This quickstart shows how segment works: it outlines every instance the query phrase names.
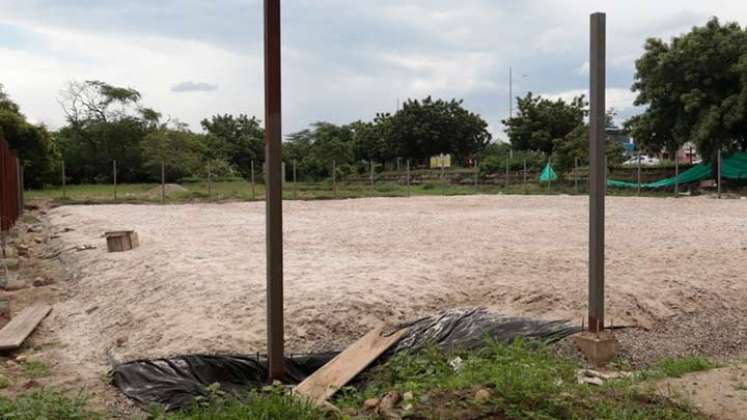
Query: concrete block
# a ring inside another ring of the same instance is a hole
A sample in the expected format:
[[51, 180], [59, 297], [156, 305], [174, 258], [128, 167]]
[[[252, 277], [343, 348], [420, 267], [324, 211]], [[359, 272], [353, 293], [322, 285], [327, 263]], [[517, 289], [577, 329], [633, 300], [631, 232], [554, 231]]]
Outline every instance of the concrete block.
[[574, 339], [578, 349], [584, 354], [588, 361], [597, 366], [603, 366], [614, 358], [619, 353], [619, 343], [613, 334], [608, 331], [603, 331], [599, 333], [593, 333], [586, 331], [575, 335]]

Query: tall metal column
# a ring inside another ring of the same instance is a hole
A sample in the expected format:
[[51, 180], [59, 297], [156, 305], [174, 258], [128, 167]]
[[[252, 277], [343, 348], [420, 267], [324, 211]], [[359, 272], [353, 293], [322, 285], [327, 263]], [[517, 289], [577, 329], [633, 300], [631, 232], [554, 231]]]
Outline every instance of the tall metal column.
[[590, 51], [590, 156], [589, 259], [589, 302], [588, 325], [591, 332], [601, 331], [604, 327], [604, 296], [605, 272], [604, 268], [605, 248], [605, 151], [604, 139], [605, 117], [605, 99], [606, 73], [605, 64], [606, 56], [605, 47], [606, 17], [604, 13], [595, 13], [591, 15]]
[[280, 0], [264, 0], [264, 60], [265, 82], [265, 159], [267, 167], [266, 192], [267, 303], [267, 338], [268, 344], [269, 380], [283, 380], [284, 372], [283, 272], [281, 154], [282, 141], [281, 98], [281, 23]]

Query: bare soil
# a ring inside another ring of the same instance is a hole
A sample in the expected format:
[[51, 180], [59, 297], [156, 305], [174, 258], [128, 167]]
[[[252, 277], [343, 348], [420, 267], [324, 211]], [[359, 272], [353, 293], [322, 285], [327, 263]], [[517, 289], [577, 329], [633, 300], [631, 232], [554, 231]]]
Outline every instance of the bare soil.
[[[447, 197], [379, 198], [331, 201], [285, 201], [285, 305], [287, 348], [290, 352], [341, 349], [382, 320], [402, 321], [456, 307], [484, 306], [498, 313], [582, 322], [587, 300], [588, 198], [579, 196], [463, 196]], [[59, 233], [49, 246], [62, 252], [58, 257], [72, 275], [64, 284], [65, 296], [44, 324], [43, 335], [60, 344], [59, 363], [74, 367], [78, 378], [98, 378], [119, 361], [192, 353], [251, 353], [265, 350], [265, 254], [264, 203], [66, 206], [49, 211], [49, 222]], [[702, 197], [678, 198], [607, 198], [607, 321], [640, 327], [644, 338], [634, 336], [629, 342], [643, 342], [635, 352], [646, 352], [645, 329], [656, 331], [676, 317], [709, 319], [711, 313], [731, 315], [729, 322], [743, 328], [747, 322], [741, 312], [747, 297], [747, 284], [744, 280], [747, 256], [747, 200], [716, 200]], [[124, 253], [107, 253], [103, 232], [122, 229], [137, 230], [141, 247]], [[680, 331], [688, 339], [713, 340], [707, 333]], [[711, 322], [698, 322], [696, 328], [712, 328]], [[97, 247], [80, 251], [71, 248], [86, 245]], [[692, 345], [675, 337], [676, 345]]]

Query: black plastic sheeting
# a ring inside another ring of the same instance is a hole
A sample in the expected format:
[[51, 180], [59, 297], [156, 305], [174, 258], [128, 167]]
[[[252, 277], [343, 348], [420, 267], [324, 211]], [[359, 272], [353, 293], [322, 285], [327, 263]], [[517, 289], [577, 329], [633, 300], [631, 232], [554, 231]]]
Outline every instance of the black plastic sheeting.
[[[111, 372], [112, 384], [118, 388], [128, 397], [144, 405], [155, 403], [161, 404], [167, 409], [189, 408], [196, 396], [204, 396], [208, 394], [207, 386], [218, 383], [224, 392], [245, 391], [267, 385], [267, 359], [262, 355], [234, 356], [189, 355], [163, 359], [133, 361], [118, 365]], [[436, 346], [446, 351], [478, 349], [490, 338], [497, 341], [510, 342], [518, 338], [536, 339], [546, 342], [553, 342], [580, 331], [580, 327], [571, 325], [564, 321], [545, 321], [501, 316], [479, 308], [475, 309], [451, 311], [438, 316], [421, 319], [403, 326], [409, 328], [409, 332], [376, 362], [381, 362], [397, 352], [419, 348], [425, 345]], [[338, 352], [287, 357], [285, 365], [285, 374], [289, 383], [298, 383], [332, 359]]]

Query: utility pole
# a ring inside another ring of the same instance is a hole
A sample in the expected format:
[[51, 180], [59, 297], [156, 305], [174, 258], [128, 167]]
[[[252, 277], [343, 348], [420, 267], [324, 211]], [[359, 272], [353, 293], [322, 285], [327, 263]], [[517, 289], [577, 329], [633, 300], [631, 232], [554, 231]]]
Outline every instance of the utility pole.
[[596, 333], [604, 330], [604, 295], [605, 273], [604, 269], [605, 249], [605, 151], [604, 139], [605, 117], [606, 55], [605, 34], [606, 30], [605, 13], [593, 13], [591, 17], [591, 31], [590, 42], [591, 46], [590, 69], [590, 188], [589, 271], [589, 304], [588, 325], [589, 331]]
[[512, 81], [512, 68], [513, 67], [509, 66], [509, 118], [510, 120], [513, 116], [513, 100]]
[[[280, 0], [264, 0], [264, 64], [265, 86], [265, 161], [267, 166], [266, 193], [267, 305], [267, 321], [268, 369], [270, 381], [284, 379], [283, 264], [282, 209], [281, 149], [282, 145], [281, 94], [281, 23]], [[255, 174], [252, 169], [252, 179]]]

